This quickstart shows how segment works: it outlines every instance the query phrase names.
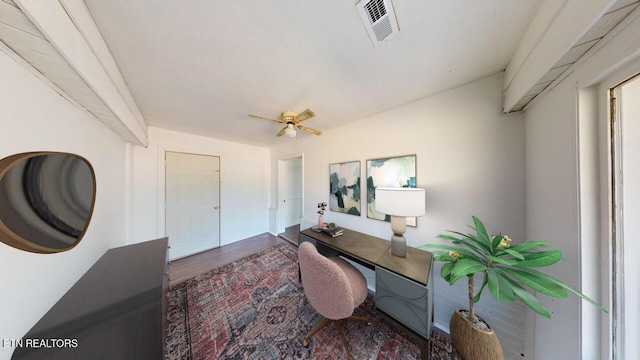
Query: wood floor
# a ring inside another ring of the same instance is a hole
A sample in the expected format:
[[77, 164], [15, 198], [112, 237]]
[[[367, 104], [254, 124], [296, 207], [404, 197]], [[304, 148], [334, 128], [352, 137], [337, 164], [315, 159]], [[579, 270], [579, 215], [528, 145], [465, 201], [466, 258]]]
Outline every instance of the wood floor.
[[242, 240], [194, 255], [169, 262], [169, 271], [170, 285], [174, 285], [188, 279], [234, 261], [279, 244], [286, 243], [291, 245], [291, 242], [279, 237], [266, 233]]
[[286, 240], [295, 244], [297, 244], [298, 238], [298, 234], [300, 230], [300, 225], [295, 225], [285, 228], [285, 232], [278, 235], [282, 238]]

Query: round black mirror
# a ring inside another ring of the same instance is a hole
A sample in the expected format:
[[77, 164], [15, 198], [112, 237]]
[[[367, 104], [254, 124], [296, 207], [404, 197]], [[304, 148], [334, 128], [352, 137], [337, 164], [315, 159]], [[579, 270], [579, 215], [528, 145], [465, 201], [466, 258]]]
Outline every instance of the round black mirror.
[[19, 249], [39, 253], [53, 253], [69, 250], [78, 244], [87, 230], [94, 209], [96, 184], [94, 171], [90, 163], [84, 158], [74, 154], [49, 152], [35, 152], [13, 155], [0, 160], [0, 241]]

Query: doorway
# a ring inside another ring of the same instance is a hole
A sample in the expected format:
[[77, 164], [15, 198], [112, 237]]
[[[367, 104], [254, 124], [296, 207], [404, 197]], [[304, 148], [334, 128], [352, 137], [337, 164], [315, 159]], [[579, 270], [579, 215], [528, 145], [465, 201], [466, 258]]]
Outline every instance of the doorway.
[[612, 331], [613, 345], [613, 359], [622, 359], [636, 357], [640, 349], [638, 342], [640, 335], [640, 313], [637, 300], [640, 295], [640, 264], [637, 260], [637, 254], [640, 254], [640, 224], [638, 220], [640, 216], [640, 164], [637, 159], [640, 152], [640, 74], [611, 89], [610, 94], [611, 167], [610, 172], [612, 183], [611, 189], [612, 229], [611, 233], [612, 243], [612, 282], [613, 286], [612, 303], [613, 327]]
[[166, 151], [165, 156], [165, 232], [169, 239], [171, 259], [176, 259], [211, 249], [220, 246], [220, 158], [216, 156], [201, 155]]
[[283, 158], [278, 160], [278, 215], [278, 235], [289, 241], [296, 243], [302, 216], [303, 196], [303, 158], [301, 154]]

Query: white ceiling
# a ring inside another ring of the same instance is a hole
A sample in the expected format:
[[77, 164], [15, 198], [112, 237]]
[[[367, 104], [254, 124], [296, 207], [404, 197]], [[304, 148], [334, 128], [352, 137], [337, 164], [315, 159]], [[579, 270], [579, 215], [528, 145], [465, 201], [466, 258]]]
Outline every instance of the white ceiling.
[[301, 111], [310, 107], [317, 115], [304, 123], [307, 127], [326, 130], [481, 78], [505, 69], [526, 29], [540, 6], [540, 0], [491, 0], [475, 1], [397, 0], [393, 2], [401, 33], [378, 48], [373, 46], [355, 7], [356, 1], [320, 0], [187, 0], [84, 0], [115, 59], [132, 95], [149, 125], [228, 140], [266, 146], [292, 140], [274, 137], [281, 125], [248, 117], [248, 113], [278, 118], [284, 110]]

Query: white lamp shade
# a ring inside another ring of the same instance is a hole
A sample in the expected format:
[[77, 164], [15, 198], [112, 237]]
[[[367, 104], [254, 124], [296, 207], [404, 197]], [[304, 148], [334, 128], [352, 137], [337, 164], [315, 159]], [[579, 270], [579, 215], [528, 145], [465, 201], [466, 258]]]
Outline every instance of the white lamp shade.
[[403, 188], [379, 187], [375, 189], [375, 207], [378, 212], [389, 215], [405, 217], [412, 216], [421, 216], [425, 214], [425, 190], [418, 188]]
[[297, 134], [292, 124], [288, 124], [284, 132], [287, 137], [291, 138], [295, 138], [297, 135]]

